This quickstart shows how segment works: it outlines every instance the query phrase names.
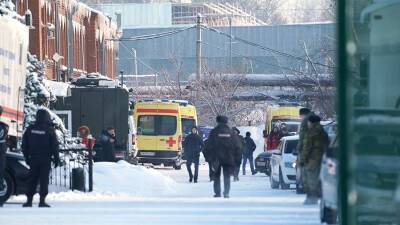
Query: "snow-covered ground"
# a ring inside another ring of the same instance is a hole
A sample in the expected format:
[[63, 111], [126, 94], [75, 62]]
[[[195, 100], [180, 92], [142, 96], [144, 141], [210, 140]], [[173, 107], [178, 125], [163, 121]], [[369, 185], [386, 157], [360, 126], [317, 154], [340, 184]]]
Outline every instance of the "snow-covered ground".
[[4, 208], [0, 209], [0, 218], [1, 224], [13, 225], [34, 224], [48, 225], [129, 224], [186, 224], [223, 224], [230, 225], [235, 224], [300, 225], [304, 224], [311, 225], [318, 225], [318, 206], [302, 206], [304, 196], [295, 194], [295, 190], [270, 190], [267, 176], [259, 174], [255, 176], [241, 176], [240, 182], [232, 183], [231, 199], [213, 199], [212, 184], [208, 180], [208, 169], [206, 165], [201, 165], [199, 183], [195, 184], [188, 182], [187, 174], [185, 169], [178, 171], [166, 168], [149, 169], [139, 166], [130, 165], [124, 162], [116, 163], [103, 163], [95, 164], [95, 192], [91, 193], [67, 192], [51, 193], [48, 198], [49, 202], [53, 207], [48, 209], [30, 208], [21, 208], [21, 204], [26, 198], [22, 196], [11, 199], [11, 204], [6, 204]]

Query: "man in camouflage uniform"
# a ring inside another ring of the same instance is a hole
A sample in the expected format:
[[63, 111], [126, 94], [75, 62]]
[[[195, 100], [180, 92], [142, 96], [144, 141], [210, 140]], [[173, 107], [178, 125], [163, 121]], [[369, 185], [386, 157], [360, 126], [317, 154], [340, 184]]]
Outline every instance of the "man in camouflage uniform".
[[329, 143], [329, 139], [327, 134], [324, 130], [320, 123], [321, 120], [319, 116], [313, 115], [308, 116], [308, 132], [304, 140], [303, 147], [300, 153], [300, 157], [302, 166], [304, 168], [303, 181], [304, 188], [307, 195], [307, 197], [304, 204], [317, 204], [320, 192], [319, 177], [321, 162], [324, 152], [327, 147]]
[[305, 178], [307, 177], [305, 174], [306, 172], [304, 168], [304, 159], [301, 158], [301, 154], [302, 150], [306, 144], [307, 142], [306, 138], [308, 134], [308, 117], [312, 114], [313, 114], [310, 109], [306, 108], [301, 108], [299, 112], [299, 115], [302, 121], [300, 126], [299, 135], [299, 139], [297, 147], [298, 157], [297, 169], [300, 171], [300, 176], [301, 174], [300, 180], [303, 185], [303, 189], [304, 187], [305, 182], [306, 184]]

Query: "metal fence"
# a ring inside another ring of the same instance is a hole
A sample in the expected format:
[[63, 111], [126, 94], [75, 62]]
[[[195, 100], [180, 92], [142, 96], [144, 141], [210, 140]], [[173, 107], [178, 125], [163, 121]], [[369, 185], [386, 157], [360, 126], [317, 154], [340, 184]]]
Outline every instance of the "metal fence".
[[89, 149], [64, 149], [60, 150], [60, 156], [61, 166], [52, 169], [50, 176], [50, 184], [54, 186], [59, 188], [63, 188], [72, 190], [89, 191], [89, 192], [93, 191], [93, 149]]

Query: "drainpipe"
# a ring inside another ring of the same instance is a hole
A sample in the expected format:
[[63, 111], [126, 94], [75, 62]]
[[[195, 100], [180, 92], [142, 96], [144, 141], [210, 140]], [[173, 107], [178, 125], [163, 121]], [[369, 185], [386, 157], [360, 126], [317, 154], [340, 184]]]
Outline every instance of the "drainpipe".
[[70, 10], [67, 10], [67, 21], [68, 19], [67, 28], [67, 54], [68, 56], [67, 65], [68, 71], [67, 69], [68, 79], [69, 81], [72, 76], [74, 65], [73, 66], [74, 54], [73, 47], [74, 45], [73, 41], [74, 34], [73, 21], [73, 17], [77, 11], [78, 7], [74, 5], [75, 6], [72, 6]]

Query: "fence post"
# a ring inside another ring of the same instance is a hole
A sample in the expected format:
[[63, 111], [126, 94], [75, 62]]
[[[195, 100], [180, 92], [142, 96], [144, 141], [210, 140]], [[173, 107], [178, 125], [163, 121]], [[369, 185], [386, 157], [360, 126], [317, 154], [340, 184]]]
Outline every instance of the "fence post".
[[92, 140], [90, 137], [89, 142], [89, 149], [88, 147], [89, 155], [89, 160], [88, 164], [89, 168], [89, 192], [92, 192], [93, 190], [93, 149]]

